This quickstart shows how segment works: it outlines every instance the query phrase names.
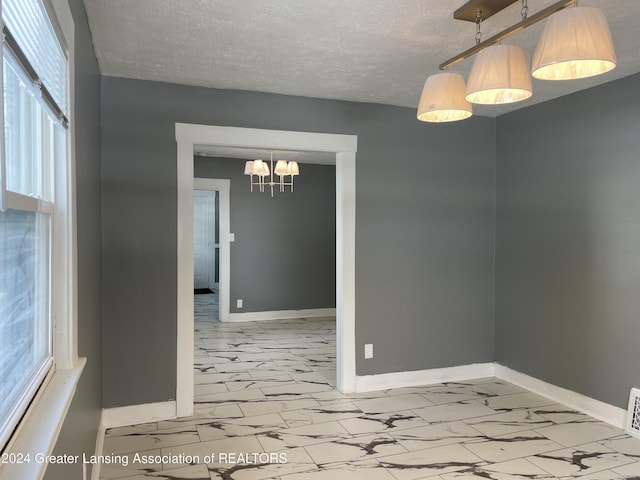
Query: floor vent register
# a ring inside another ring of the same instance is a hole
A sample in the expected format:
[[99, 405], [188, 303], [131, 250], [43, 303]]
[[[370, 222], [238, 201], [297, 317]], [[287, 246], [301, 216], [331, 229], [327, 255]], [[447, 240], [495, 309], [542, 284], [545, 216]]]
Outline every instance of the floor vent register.
[[632, 388], [630, 394], [629, 404], [628, 411], [628, 418], [626, 432], [640, 439], [640, 389], [636, 388]]

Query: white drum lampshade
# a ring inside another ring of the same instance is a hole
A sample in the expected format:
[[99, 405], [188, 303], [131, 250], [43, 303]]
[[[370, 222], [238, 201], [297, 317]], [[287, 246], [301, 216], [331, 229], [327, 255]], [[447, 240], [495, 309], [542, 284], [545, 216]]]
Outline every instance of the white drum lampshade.
[[545, 80], [563, 80], [584, 78], [605, 73], [615, 68], [617, 61], [612, 39], [606, 19], [600, 9], [593, 7], [573, 7], [556, 12], [548, 18], [534, 55], [532, 65], [532, 74], [535, 78]]
[[490, 46], [479, 52], [473, 66], [467, 83], [466, 94], [466, 99], [470, 102], [478, 104], [501, 104], [517, 102], [529, 98], [532, 94], [532, 85], [526, 55], [519, 46], [498, 44]]
[[417, 118], [422, 121], [431, 122], [448, 122], [462, 120], [472, 116], [472, 106], [465, 98], [465, 84], [464, 79], [461, 74], [444, 72], [428, 77], [425, 83], [419, 103], [417, 114]]

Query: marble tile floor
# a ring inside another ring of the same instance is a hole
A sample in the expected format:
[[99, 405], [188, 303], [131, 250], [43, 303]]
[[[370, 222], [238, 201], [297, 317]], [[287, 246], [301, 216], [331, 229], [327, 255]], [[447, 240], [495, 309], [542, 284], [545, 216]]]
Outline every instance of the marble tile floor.
[[[613, 427], [496, 378], [390, 390], [345, 396], [334, 389], [335, 365], [335, 319], [302, 319], [268, 322], [234, 323], [196, 322], [195, 413], [192, 417], [111, 429], [106, 434], [103, 454], [116, 462], [102, 465], [100, 479], [141, 480], [145, 479], [304, 480], [406, 480], [415, 479], [450, 480], [482, 479], [497, 480], [581, 478], [585, 480], [640, 479], [640, 441]], [[148, 462], [149, 457], [161, 463]]]
[[219, 320], [219, 292], [218, 288], [214, 288], [214, 293], [200, 294], [194, 295], [194, 318], [195, 322], [201, 321], [218, 322]]

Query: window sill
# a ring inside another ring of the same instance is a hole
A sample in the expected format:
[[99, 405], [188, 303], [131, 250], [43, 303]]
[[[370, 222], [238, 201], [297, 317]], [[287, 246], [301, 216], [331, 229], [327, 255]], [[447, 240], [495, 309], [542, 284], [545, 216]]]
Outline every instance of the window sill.
[[[51, 379], [42, 392], [35, 400], [23, 420], [16, 437], [10, 442], [9, 447], [3, 454], [9, 454], [8, 458], [0, 457], [0, 461], [5, 461], [8, 463], [0, 463], [0, 480], [10, 480], [20, 479], [29, 480], [42, 478], [47, 467], [47, 462], [42, 458], [51, 454], [76, 390], [77, 385], [83, 369], [86, 363], [86, 358], [78, 358], [71, 369], [55, 371]], [[15, 461], [8, 461], [23, 459], [22, 463]]]

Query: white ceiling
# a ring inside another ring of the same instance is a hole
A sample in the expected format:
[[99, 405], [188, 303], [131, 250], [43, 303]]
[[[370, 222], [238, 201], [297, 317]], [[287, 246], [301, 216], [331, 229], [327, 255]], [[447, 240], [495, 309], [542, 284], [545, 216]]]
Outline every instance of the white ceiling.
[[296, 161], [299, 163], [306, 163], [332, 165], [336, 163], [336, 153], [307, 151], [272, 150], [253, 148], [242, 148], [221, 146], [203, 145], [197, 145], [193, 147], [195, 155], [211, 157], [229, 158], [243, 160], [252, 160], [256, 159], [269, 160], [272, 152], [274, 161], [282, 159], [289, 161]]
[[[100, 0], [84, 0], [101, 71], [104, 75], [228, 89], [235, 89], [416, 107], [425, 77], [437, 71], [440, 63], [474, 44], [475, 24], [452, 19], [452, 12], [467, 0]], [[494, 116], [629, 75], [640, 71], [640, 37], [637, 32], [640, 21], [640, 0], [580, 0], [580, 6], [599, 6], [609, 21], [618, 57], [618, 67], [610, 73], [589, 79], [564, 82], [543, 82], [534, 80], [534, 95], [529, 101], [498, 107], [476, 107], [476, 115]], [[483, 23], [485, 38], [520, 20], [520, 1]], [[522, 46], [531, 56], [542, 27], [540, 23], [505, 41]], [[528, 0], [530, 16], [556, 0]], [[472, 58], [450, 69], [467, 75], [472, 65]]]

